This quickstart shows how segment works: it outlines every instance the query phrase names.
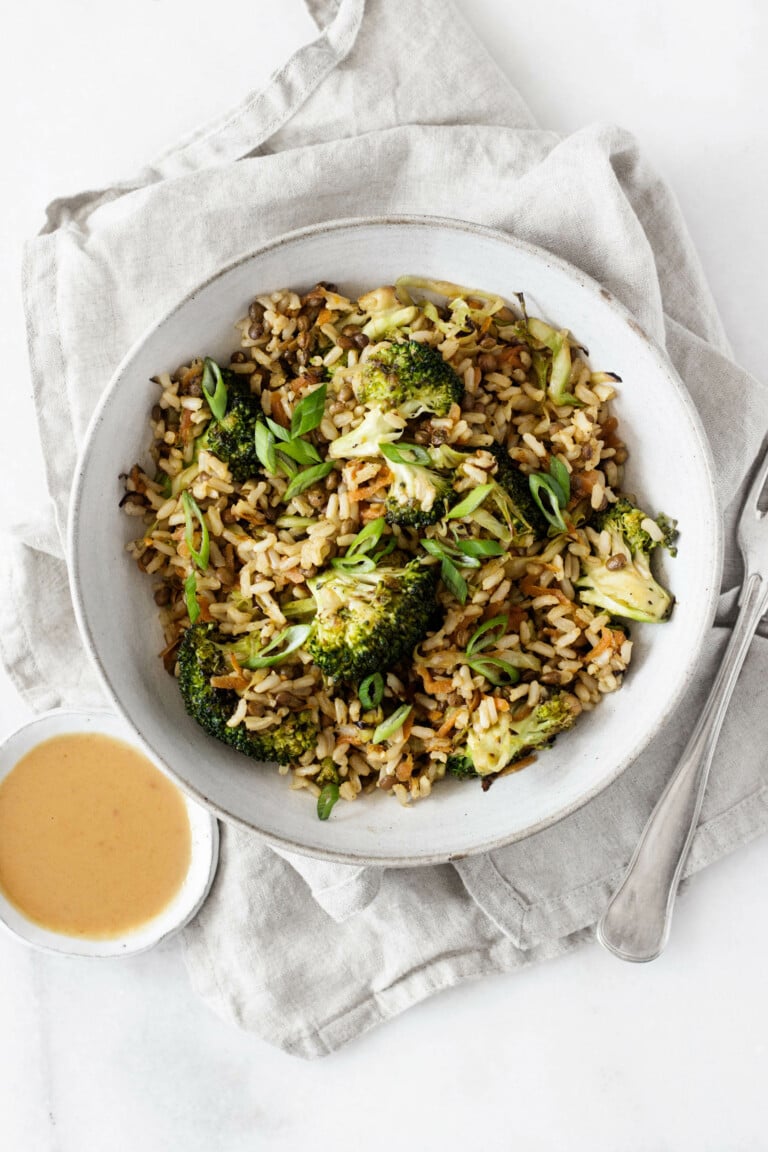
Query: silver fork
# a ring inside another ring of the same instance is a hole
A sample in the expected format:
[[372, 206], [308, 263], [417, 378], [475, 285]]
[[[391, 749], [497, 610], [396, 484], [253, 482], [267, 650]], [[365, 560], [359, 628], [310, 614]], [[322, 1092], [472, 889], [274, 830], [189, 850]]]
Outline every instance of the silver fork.
[[649, 819], [621, 883], [597, 926], [597, 938], [604, 947], [623, 960], [645, 963], [658, 957], [667, 942], [676, 892], [696, 828], [710, 768], [723, 720], [740, 672], [758, 624], [768, 609], [768, 523], [758, 504], [768, 476], [768, 447], [765, 451], [743, 507], [738, 528], [738, 540], [744, 563], [745, 574], [740, 596], [740, 610], [726, 651], [704, 708], [678, 766]]

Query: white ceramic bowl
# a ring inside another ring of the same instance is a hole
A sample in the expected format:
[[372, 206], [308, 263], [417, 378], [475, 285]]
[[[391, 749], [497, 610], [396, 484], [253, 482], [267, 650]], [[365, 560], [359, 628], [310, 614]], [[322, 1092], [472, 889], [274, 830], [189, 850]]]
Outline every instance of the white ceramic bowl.
[[[720, 567], [719, 525], [708, 446], [695, 409], [669, 361], [606, 290], [554, 256], [502, 234], [471, 224], [427, 218], [340, 221], [296, 232], [247, 255], [198, 288], [146, 334], [121, 364], [93, 419], [75, 480], [70, 529], [72, 588], [82, 635], [112, 699], [150, 751], [189, 792], [227, 819], [236, 821], [287, 848], [336, 860], [400, 865], [439, 862], [519, 839], [565, 816], [606, 787], [638, 753], [671, 713], [689, 681], [714, 610]], [[532, 312], [571, 329], [590, 349], [592, 364], [623, 377], [616, 408], [631, 454], [625, 483], [652, 512], [661, 509], [678, 518], [682, 527], [679, 555], [662, 573], [679, 600], [669, 624], [634, 628], [635, 656], [626, 684], [526, 770], [497, 781], [488, 794], [475, 785], [446, 780], [428, 800], [406, 810], [384, 794], [336, 807], [329, 822], [318, 822], [312, 797], [290, 792], [284, 778], [207, 738], [184, 712], [178, 690], [156, 655], [163, 646], [151, 586], [123, 551], [137, 524], [117, 510], [122, 488], [117, 474], [147, 456], [149, 412], [158, 395], [150, 377], [205, 353], [225, 359], [236, 344], [234, 325], [254, 295], [286, 286], [306, 288], [321, 279], [337, 282], [348, 295], [390, 281], [406, 272], [499, 292], [509, 299], [523, 289]]]
[[[39, 949], [86, 957], [121, 957], [145, 951], [170, 936], [191, 920], [201, 906], [211, 886], [218, 859], [218, 828], [216, 820], [207, 809], [185, 797], [186, 808], [191, 830], [191, 856], [189, 868], [183, 883], [173, 900], [157, 915], [133, 931], [111, 939], [91, 940], [46, 929], [25, 917], [0, 891], [0, 924], [17, 937]], [[131, 726], [114, 714], [106, 711], [82, 711], [56, 710], [37, 717], [14, 732], [0, 746], [0, 782], [4, 779], [24, 755], [42, 741], [67, 733], [94, 732], [117, 738], [137, 747], [135, 734]]]

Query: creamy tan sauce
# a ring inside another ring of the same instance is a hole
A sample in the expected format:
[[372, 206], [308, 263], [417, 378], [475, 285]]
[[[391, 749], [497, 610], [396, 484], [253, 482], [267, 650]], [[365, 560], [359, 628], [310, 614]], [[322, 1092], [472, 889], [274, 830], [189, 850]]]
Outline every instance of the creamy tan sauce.
[[182, 794], [143, 754], [122, 741], [97, 733], [70, 733], [44, 741], [25, 755], [0, 784], [0, 887], [11, 902], [30, 919], [53, 931], [95, 939], [116, 937], [144, 923], [162, 910], [177, 893], [189, 868], [192, 835]]

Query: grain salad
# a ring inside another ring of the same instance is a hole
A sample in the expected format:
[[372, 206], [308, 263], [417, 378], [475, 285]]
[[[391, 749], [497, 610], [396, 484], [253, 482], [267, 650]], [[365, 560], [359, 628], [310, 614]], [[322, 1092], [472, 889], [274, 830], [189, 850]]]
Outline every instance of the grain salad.
[[337, 802], [382, 789], [406, 805], [427, 795], [447, 775], [488, 785], [498, 776], [517, 771], [621, 684], [633, 652], [629, 622], [658, 623], [668, 619], [674, 600], [650, 571], [654, 551], [674, 548], [675, 521], [648, 514], [621, 487], [627, 452], [611, 407], [620, 378], [590, 366], [587, 351], [569, 331], [528, 315], [522, 294], [512, 303], [485, 291], [409, 276], [354, 298], [326, 281], [302, 293], [288, 289], [257, 296], [236, 326], [240, 342], [224, 366], [205, 356], [158, 377], [148, 460], [126, 473], [122, 509], [142, 524], [128, 551], [150, 578], [166, 644], [159, 656], [178, 681], [186, 709], [210, 735], [261, 762], [274, 762], [293, 788], [311, 793], [324, 820]]

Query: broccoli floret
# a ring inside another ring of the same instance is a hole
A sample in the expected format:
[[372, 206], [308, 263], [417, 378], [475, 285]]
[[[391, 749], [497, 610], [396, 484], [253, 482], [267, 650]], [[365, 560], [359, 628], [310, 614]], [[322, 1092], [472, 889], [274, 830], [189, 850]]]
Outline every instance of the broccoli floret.
[[456, 470], [464, 461], [471, 449], [462, 451], [457, 450], [448, 444], [436, 445], [427, 449], [433, 467], [442, 471]]
[[259, 398], [250, 391], [249, 385], [236, 374], [223, 368], [222, 374], [227, 390], [227, 407], [224, 416], [219, 420], [212, 419], [201, 441], [201, 445], [228, 465], [234, 479], [239, 482], [243, 482], [257, 474], [261, 466], [255, 448], [255, 425], [264, 418]]
[[581, 559], [582, 575], [577, 585], [582, 602], [599, 607], [613, 615], [649, 623], [661, 622], [668, 619], [675, 599], [653, 577], [650, 566], [650, 556], [660, 542], [654, 539], [642, 526], [643, 521], [651, 519], [648, 515], [625, 499], [620, 499], [596, 521], [597, 530], [608, 533], [608, 549]]
[[559, 733], [571, 727], [576, 717], [573, 698], [563, 693], [556, 693], [521, 720], [511, 720], [509, 712], [502, 712], [495, 723], [488, 728], [481, 729], [474, 725], [468, 730], [465, 747], [448, 757], [447, 770], [460, 778], [492, 775], [530, 752], [549, 747]]
[[187, 629], [183, 636], [178, 655], [180, 692], [187, 712], [211, 736], [252, 758], [264, 762], [293, 763], [305, 752], [314, 747], [317, 737], [317, 728], [309, 711], [293, 713], [272, 728], [261, 731], [250, 731], [242, 725], [230, 729], [226, 722], [237, 706], [238, 696], [233, 690], [212, 688], [210, 681], [212, 676], [228, 674], [231, 670], [226, 654], [234, 646], [228, 638], [218, 633], [214, 624], [198, 622]]
[[385, 502], [387, 523], [414, 528], [425, 527], [434, 524], [442, 518], [456, 499], [453, 487], [453, 475], [443, 475], [423, 465], [408, 463], [395, 463], [388, 459], [388, 466], [394, 477]]
[[457, 753], [449, 755], [446, 764], [446, 768], [449, 773], [460, 779], [467, 779], [478, 775], [471, 760], [468, 756]]
[[360, 680], [376, 671], [383, 671], [411, 652], [413, 648], [426, 634], [430, 620], [437, 608], [436, 596], [437, 568], [422, 566], [415, 560], [402, 569], [376, 569], [370, 572], [354, 573], [335, 571], [320, 576], [312, 583], [317, 612], [307, 648], [322, 671], [333, 679], [352, 681]]
[[495, 504], [507, 523], [512, 534], [512, 544], [519, 547], [528, 547], [536, 540], [546, 536], [548, 529], [547, 522], [537, 505], [530, 490], [529, 479], [519, 468], [502, 445], [494, 443], [486, 449], [494, 456], [497, 463], [495, 479], [497, 489], [501, 489], [501, 493], [495, 490], [491, 492], [488, 499]]
[[379, 444], [384, 443], [392, 443], [400, 437], [405, 426], [405, 422], [395, 414], [374, 409], [368, 413], [360, 425], [332, 442], [327, 453], [330, 459], [373, 457], [379, 455]]
[[407, 420], [427, 412], [444, 417], [454, 403], [460, 403], [464, 394], [464, 386], [461, 379], [440, 353], [428, 345], [413, 340], [388, 346], [375, 353], [367, 360], [362, 369], [357, 391], [358, 398], [362, 403], [386, 410], [395, 410]]

